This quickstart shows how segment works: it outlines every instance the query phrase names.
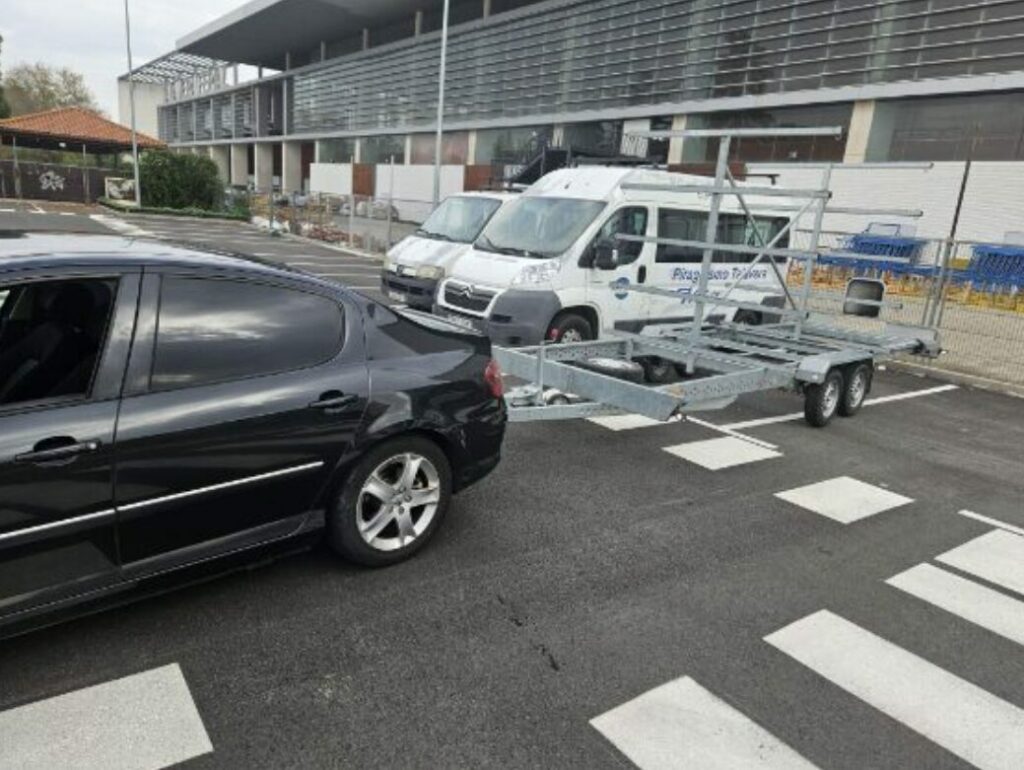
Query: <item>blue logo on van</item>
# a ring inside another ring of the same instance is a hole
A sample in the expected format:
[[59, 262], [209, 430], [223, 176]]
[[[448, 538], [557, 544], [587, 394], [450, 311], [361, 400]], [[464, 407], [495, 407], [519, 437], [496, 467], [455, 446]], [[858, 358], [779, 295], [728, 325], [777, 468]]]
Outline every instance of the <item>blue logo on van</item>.
[[621, 277], [612, 283], [612, 289], [616, 298], [622, 300], [626, 299], [629, 295], [630, 283], [629, 279], [625, 277]]

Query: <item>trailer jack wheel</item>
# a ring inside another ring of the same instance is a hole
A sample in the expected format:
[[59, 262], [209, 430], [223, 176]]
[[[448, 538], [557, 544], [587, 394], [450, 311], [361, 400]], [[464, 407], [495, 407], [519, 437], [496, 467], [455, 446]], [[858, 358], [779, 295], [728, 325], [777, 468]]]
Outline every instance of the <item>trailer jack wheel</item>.
[[844, 394], [845, 384], [841, 370], [833, 369], [826, 376], [825, 380], [820, 384], [813, 384], [805, 387], [805, 406], [804, 410], [805, 420], [813, 427], [826, 427], [837, 413]]

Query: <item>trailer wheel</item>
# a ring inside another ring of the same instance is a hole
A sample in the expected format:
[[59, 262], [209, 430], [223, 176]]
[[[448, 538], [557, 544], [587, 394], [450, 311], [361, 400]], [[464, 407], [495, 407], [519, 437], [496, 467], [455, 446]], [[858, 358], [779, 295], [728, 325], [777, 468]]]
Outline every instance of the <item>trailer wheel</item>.
[[675, 369], [675, 365], [670, 361], [656, 357], [645, 357], [638, 360], [643, 369], [646, 381], [652, 384], [666, 384], [674, 379]]
[[826, 427], [837, 412], [844, 393], [844, 378], [841, 371], [833, 368], [827, 375], [823, 383], [808, 385], [805, 389], [805, 420], [813, 427]]
[[852, 417], [860, 410], [870, 389], [873, 376], [873, 366], [869, 363], [863, 362], [847, 367], [842, 395], [838, 408], [838, 413], [845, 417]]

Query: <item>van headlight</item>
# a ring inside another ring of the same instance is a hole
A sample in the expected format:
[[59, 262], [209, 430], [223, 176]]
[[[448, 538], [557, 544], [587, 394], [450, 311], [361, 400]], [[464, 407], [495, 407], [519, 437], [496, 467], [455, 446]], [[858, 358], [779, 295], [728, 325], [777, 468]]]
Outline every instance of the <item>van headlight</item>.
[[391, 256], [386, 256], [383, 261], [382, 266], [382, 270], [385, 272], [397, 272], [397, 262]]
[[557, 259], [553, 259], [533, 265], [530, 265], [523, 269], [519, 274], [512, 282], [512, 286], [525, 285], [539, 285], [551, 283], [561, 270], [561, 260]]
[[445, 277], [445, 271], [442, 266], [425, 265], [418, 268], [416, 272], [416, 277], [420, 279], [439, 281]]

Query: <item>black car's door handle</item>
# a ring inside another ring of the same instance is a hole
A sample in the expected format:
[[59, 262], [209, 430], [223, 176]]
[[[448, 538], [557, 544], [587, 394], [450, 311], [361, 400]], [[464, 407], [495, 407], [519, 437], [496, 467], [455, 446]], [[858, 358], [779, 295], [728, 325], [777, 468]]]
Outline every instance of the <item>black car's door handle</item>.
[[14, 456], [15, 462], [22, 463], [34, 463], [38, 464], [71, 460], [80, 455], [97, 451], [101, 447], [101, 442], [97, 441], [78, 442], [70, 437], [54, 437], [37, 442], [32, 451]]
[[347, 395], [337, 391], [333, 391], [322, 394], [319, 400], [310, 403], [308, 408], [317, 409], [330, 410], [339, 409], [354, 405], [358, 402], [359, 396], [351, 394]]

